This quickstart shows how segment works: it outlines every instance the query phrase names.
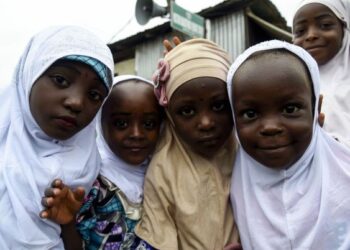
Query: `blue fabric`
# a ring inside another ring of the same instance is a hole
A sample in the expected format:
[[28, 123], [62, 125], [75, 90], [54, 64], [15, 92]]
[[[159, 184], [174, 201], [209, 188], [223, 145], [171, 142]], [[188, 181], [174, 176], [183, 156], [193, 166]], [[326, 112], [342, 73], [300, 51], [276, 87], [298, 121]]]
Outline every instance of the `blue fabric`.
[[77, 55], [70, 55], [63, 58], [64, 59], [81, 62], [86, 64], [93, 68], [94, 70], [103, 82], [107, 89], [108, 90], [111, 88], [112, 84], [112, 77], [109, 70], [104, 64], [97, 60], [93, 58], [87, 56]]

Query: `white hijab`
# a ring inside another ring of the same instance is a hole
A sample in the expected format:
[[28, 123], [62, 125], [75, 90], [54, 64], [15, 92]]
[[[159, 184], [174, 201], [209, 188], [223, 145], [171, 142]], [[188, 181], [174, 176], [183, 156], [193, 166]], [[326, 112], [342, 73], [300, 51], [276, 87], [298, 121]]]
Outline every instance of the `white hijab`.
[[[97, 141], [98, 149], [101, 155], [102, 161], [102, 165], [100, 173], [102, 175], [108, 179], [116, 185], [126, 196], [131, 202], [136, 203], [140, 203], [143, 199], [143, 189], [144, 179], [147, 167], [149, 163], [149, 158], [144, 162], [138, 166], [132, 165], [125, 162], [112, 152], [104, 138], [101, 123], [101, 114], [99, 114], [98, 122], [97, 127], [97, 135], [98, 133]], [[114, 78], [113, 88], [117, 84], [127, 81], [136, 80], [150, 84], [151, 84], [153, 88], [153, 83], [141, 77], [130, 75], [122, 75]]]
[[[300, 159], [287, 170], [274, 170], [259, 163], [251, 157], [240, 147], [237, 154], [232, 178], [231, 197], [235, 218], [240, 234], [243, 249], [316, 249], [320, 250], [339, 249], [350, 250], [350, 152], [348, 148], [339, 143], [323, 131], [317, 121], [317, 115], [315, 115], [313, 123], [313, 135], [309, 146]], [[255, 52], [282, 48], [288, 50], [305, 62], [311, 75], [315, 97], [319, 97], [319, 77], [317, 65], [313, 58], [302, 48], [285, 42], [277, 41], [268, 41], [249, 48], [239, 57], [231, 67], [228, 76], [228, 92], [232, 105], [232, 80], [236, 71], [243, 62]], [[316, 101], [314, 113], [317, 114], [318, 101]]]
[[333, 136], [348, 146], [350, 146], [350, 95], [350, 26], [350, 0], [305, 0], [300, 3], [297, 9], [298, 10], [306, 4], [315, 3], [319, 3], [328, 7], [345, 25], [343, 30], [344, 34], [342, 46], [338, 53], [327, 63], [319, 67], [321, 82], [320, 81], [321, 93], [324, 95], [322, 107], [322, 112], [325, 113], [325, 120], [324, 129], [329, 132]]
[[49, 137], [41, 130], [30, 112], [29, 101], [30, 92], [34, 83], [55, 61], [68, 55], [79, 55], [88, 56], [98, 60], [109, 68], [111, 76], [113, 75], [113, 61], [111, 53], [107, 46], [94, 35], [86, 30], [78, 27], [70, 26], [48, 28], [34, 36], [27, 46], [16, 68], [11, 85], [0, 94], [1, 105], [0, 122], [0, 249], [64, 249], [60, 236], [60, 225], [40, 218], [38, 213], [42, 210], [41, 199], [45, 190], [55, 178], [61, 178], [63, 182], [72, 187], [83, 186], [87, 188], [91, 186], [99, 171], [100, 161], [96, 145], [96, 135], [95, 131], [96, 119], [74, 136], [64, 141], [59, 141]]

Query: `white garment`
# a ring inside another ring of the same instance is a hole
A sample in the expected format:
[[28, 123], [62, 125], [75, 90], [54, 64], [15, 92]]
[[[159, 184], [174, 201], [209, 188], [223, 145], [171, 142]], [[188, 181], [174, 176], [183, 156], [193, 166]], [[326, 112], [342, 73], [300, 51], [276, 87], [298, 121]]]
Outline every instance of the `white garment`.
[[303, 0], [297, 8], [298, 11], [304, 5], [312, 3], [319, 3], [328, 7], [345, 25], [343, 30], [344, 35], [341, 49], [339, 51], [330, 61], [323, 65], [319, 66], [321, 82], [321, 93], [324, 97], [322, 107], [322, 111], [325, 115], [324, 129], [329, 132], [333, 136], [348, 146], [350, 146], [350, 83], [350, 31], [349, 27], [350, 23], [350, 0]]
[[[136, 203], [140, 203], [143, 199], [143, 190], [144, 178], [149, 161], [149, 158], [144, 162], [138, 166], [132, 165], [127, 163], [118, 157], [112, 152], [104, 138], [103, 135], [101, 123], [101, 112], [98, 116], [97, 133], [98, 134], [97, 141], [98, 149], [101, 155], [102, 161], [102, 165], [100, 174], [102, 175], [118, 186], [130, 201]], [[113, 88], [117, 84], [127, 81], [132, 80], [138, 80], [152, 85], [153, 88], [153, 83], [143, 78], [137, 76], [129, 75], [123, 75], [114, 78]]]
[[96, 119], [74, 136], [64, 141], [59, 141], [49, 137], [42, 131], [31, 114], [29, 104], [29, 95], [34, 82], [40, 77], [45, 70], [57, 60], [68, 55], [83, 55], [97, 59], [108, 67], [112, 76], [114, 67], [111, 53], [107, 46], [94, 35], [82, 28], [71, 26], [49, 28], [39, 33], [32, 38], [26, 48], [16, 68], [12, 82], [6, 90], [0, 94], [1, 105], [0, 122], [0, 249], [63, 249], [63, 244], [60, 237], [60, 225], [40, 218], [39, 214], [42, 209], [41, 201], [45, 190], [55, 178], [60, 178], [66, 184], [72, 187], [83, 186], [87, 189], [94, 181], [99, 171], [100, 159], [96, 145]]
[[[257, 249], [269, 249], [273, 250], [280, 249], [303, 249], [324, 250], [337, 249], [350, 250], [350, 150], [330, 137], [319, 125], [315, 114], [313, 125], [313, 135], [310, 144], [300, 159], [287, 170], [274, 170], [259, 163], [251, 157], [240, 147], [237, 154], [232, 178], [231, 197], [235, 218], [240, 234], [242, 244], [244, 250]], [[268, 41], [249, 48], [239, 57], [231, 67], [228, 76], [228, 91], [232, 105], [231, 85], [233, 77], [238, 67], [254, 52], [281, 48], [288, 50], [305, 62], [311, 75], [315, 97], [319, 95], [319, 76], [316, 62], [307, 52], [300, 47], [282, 41]], [[316, 114], [317, 101], [314, 109]]]

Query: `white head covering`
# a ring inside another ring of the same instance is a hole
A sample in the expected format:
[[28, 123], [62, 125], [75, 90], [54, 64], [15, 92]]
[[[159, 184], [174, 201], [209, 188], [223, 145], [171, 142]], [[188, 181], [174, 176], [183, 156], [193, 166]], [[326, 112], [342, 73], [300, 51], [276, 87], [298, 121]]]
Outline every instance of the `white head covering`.
[[297, 10], [306, 5], [312, 3], [319, 3], [326, 6], [345, 24], [343, 29], [344, 35], [341, 49], [339, 51], [330, 61], [323, 65], [319, 66], [321, 82], [321, 92], [324, 96], [322, 107], [322, 112], [325, 113], [325, 120], [324, 129], [330, 133], [334, 137], [349, 146], [350, 146], [350, 132], [349, 128], [350, 124], [350, 46], [350, 31], [349, 27], [350, 21], [350, 0], [303, 0], [300, 4]]
[[72, 187], [82, 186], [89, 188], [99, 172], [100, 160], [95, 141], [95, 129], [96, 123], [95, 119], [85, 128], [67, 140], [59, 141], [47, 136], [40, 128], [31, 114], [29, 103], [30, 91], [35, 81], [57, 60], [69, 55], [79, 55], [91, 57], [99, 61], [108, 67], [111, 83], [113, 72], [113, 61], [111, 53], [107, 46], [94, 35], [86, 30], [78, 27], [70, 26], [48, 28], [34, 36], [27, 46], [18, 64], [11, 84], [0, 96], [2, 107], [0, 115], [0, 249], [64, 249], [60, 236], [60, 226], [47, 220], [39, 219], [39, 213], [42, 209], [41, 200], [45, 190], [55, 178], [61, 178], [63, 182]]
[[[301, 158], [288, 169], [276, 170], [266, 167], [253, 159], [240, 147], [237, 154], [232, 180], [231, 195], [231, 200], [237, 225], [240, 233], [243, 249], [350, 249], [350, 200], [349, 196], [350, 184], [350, 152], [348, 148], [337, 142], [322, 130], [317, 121], [316, 114], [313, 123], [313, 134], [311, 142]], [[304, 61], [308, 68], [312, 79], [314, 95], [319, 97], [319, 78], [317, 65], [313, 58], [302, 48], [285, 42], [277, 41], [268, 41], [249, 48], [239, 57], [231, 67], [228, 76], [228, 91], [232, 105], [232, 80], [236, 71], [243, 62], [255, 52], [276, 49], [286, 49]], [[317, 114], [317, 100], [314, 113]]]
[[[100, 173], [102, 175], [119, 187], [129, 200], [135, 203], [140, 203], [143, 198], [143, 186], [145, 173], [149, 162], [149, 158], [138, 166], [132, 165], [125, 162], [112, 152], [105, 139], [103, 136], [103, 133], [101, 123], [101, 112], [98, 116], [97, 131], [98, 136], [97, 141], [98, 149], [100, 153], [102, 160], [102, 165]], [[153, 83], [141, 77], [130, 75], [122, 75], [114, 78], [113, 88], [117, 84], [122, 82], [136, 80], [147, 83], [153, 86]]]

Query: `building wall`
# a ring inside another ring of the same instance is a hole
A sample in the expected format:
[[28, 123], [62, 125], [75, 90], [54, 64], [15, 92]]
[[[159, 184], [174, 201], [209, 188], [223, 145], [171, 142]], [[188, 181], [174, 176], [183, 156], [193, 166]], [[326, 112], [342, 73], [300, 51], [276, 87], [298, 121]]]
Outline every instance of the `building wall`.
[[163, 35], [151, 40], [149, 40], [143, 43], [141, 43], [136, 47], [135, 58], [135, 70], [137, 75], [144, 77], [147, 79], [151, 79], [151, 77], [157, 66], [157, 63], [159, 59], [163, 57], [163, 53], [164, 49], [162, 45], [163, 37]]
[[215, 42], [221, 46], [230, 54], [231, 60], [235, 58], [244, 51], [249, 43], [248, 38], [247, 31], [248, 27], [244, 10], [240, 10], [231, 14], [216, 18], [209, 21], [209, 24], [207, 24], [207, 38]]
[[130, 59], [124, 60], [118, 63], [116, 63], [114, 68], [115, 74], [120, 75], [124, 75], [128, 74], [135, 75], [135, 58]]
[[[246, 18], [243, 10], [241, 10], [230, 14], [207, 21], [207, 38], [215, 42], [224, 48], [229, 54], [231, 58], [235, 58], [245, 50], [248, 43], [247, 26]], [[165, 37], [170, 38], [172, 37], [173, 33], [166, 34], [161, 34], [157, 38], [143, 42], [136, 46], [135, 59], [135, 71], [137, 75], [150, 79], [156, 68], [158, 60], [163, 57], [163, 53], [164, 49], [162, 45], [162, 42]]]

